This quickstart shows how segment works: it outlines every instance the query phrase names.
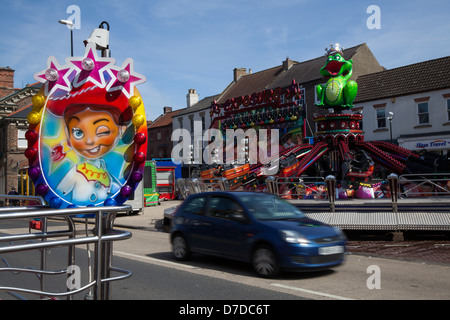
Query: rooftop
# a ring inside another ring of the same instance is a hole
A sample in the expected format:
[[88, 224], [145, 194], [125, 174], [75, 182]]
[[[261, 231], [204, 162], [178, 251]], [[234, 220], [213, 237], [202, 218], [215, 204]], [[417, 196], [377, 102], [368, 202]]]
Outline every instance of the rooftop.
[[406, 95], [442, 89], [446, 88], [450, 88], [450, 78], [448, 74], [450, 67], [450, 56], [435, 59], [374, 73], [359, 76], [357, 81], [358, 85], [358, 93], [355, 100], [356, 103]]

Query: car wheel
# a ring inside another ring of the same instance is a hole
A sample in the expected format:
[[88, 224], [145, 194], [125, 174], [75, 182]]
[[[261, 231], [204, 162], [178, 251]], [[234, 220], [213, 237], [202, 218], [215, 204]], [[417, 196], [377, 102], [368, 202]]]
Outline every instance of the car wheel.
[[260, 276], [268, 278], [276, 276], [279, 272], [279, 265], [273, 250], [267, 246], [261, 246], [257, 247], [253, 254], [252, 259], [253, 267], [257, 274]]
[[190, 252], [186, 241], [184, 237], [183, 236], [178, 234], [173, 237], [172, 242], [172, 253], [175, 259], [181, 261], [187, 260], [190, 256]]

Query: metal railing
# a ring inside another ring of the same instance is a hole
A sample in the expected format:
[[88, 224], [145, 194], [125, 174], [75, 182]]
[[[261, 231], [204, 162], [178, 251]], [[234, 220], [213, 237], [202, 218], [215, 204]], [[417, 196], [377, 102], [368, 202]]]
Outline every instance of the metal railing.
[[450, 173], [435, 173], [431, 174], [404, 174], [399, 177], [399, 196], [403, 198], [408, 197], [419, 197], [442, 196], [450, 196]]
[[[439, 173], [435, 174], [406, 174], [399, 177], [395, 174], [391, 174], [385, 181], [379, 181], [379, 184], [385, 185], [383, 195], [373, 196], [374, 199], [382, 198], [386, 199], [390, 199], [393, 213], [398, 211], [399, 200], [414, 197], [421, 197], [450, 196], [450, 173]], [[337, 196], [337, 189], [338, 181], [331, 175], [325, 178], [321, 177], [275, 177], [271, 176], [265, 179], [265, 191], [269, 193], [277, 195], [284, 199], [293, 200], [311, 199], [329, 201], [330, 212], [334, 212], [336, 208], [336, 200], [345, 201]], [[200, 192], [216, 190], [230, 190], [228, 182], [224, 177], [219, 179], [179, 179], [179, 185], [183, 185], [186, 191], [186, 195]]]
[[[113, 228], [114, 220], [117, 213], [129, 210], [129, 206], [99, 207], [94, 207], [59, 209], [53, 209], [42, 205], [36, 206], [0, 207], [0, 222], [21, 219], [30, 219], [42, 221], [39, 231], [15, 234], [9, 234], [9, 230], [4, 230], [0, 235], [0, 259], [7, 267], [0, 267], [0, 273], [11, 272], [16, 274], [29, 273], [35, 274], [39, 280], [39, 290], [27, 288], [0, 286], [0, 291], [4, 291], [17, 298], [24, 299], [20, 294], [28, 294], [42, 298], [62, 298], [73, 299], [73, 295], [87, 291], [86, 297], [96, 300], [106, 300], [110, 298], [110, 282], [125, 279], [131, 276], [133, 272], [112, 266], [112, 243], [115, 241], [128, 239], [132, 236], [130, 232]], [[89, 279], [86, 284], [77, 286], [67, 286], [67, 292], [50, 292], [46, 290], [46, 284], [49, 277], [68, 273], [68, 279], [72, 276], [69, 267], [76, 265], [75, 256], [75, 248], [79, 245], [87, 245], [94, 244], [92, 260], [93, 264], [91, 265], [89, 248], [88, 247]], [[40, 267], [36, 268], [29, 268], [11, 267], [1, 255], [9, 253], [17, 253], [33, 250], [39, 250], [41, 254]], [[47, 249], [58, 247], [67, 248], [67, 268], [60, 270], [47, 270]], [[52, 231], [47, 230], [49, 220], [56, 221], [65, 221], [68, 229]], [[86, 233], [83, 237], [76, 231], [74, 219], [85, 218], [86, 226]], [[91, 233], [87, 231], [87, 218], [94, 218], [95, 226]], [[0, 199], [23, 197], [25, 196], [14, 196], [0, 195]], [[45, 202], [41, 199], [32, 199], [40, 201], [41, 205]], [[121, 275], [112, 276], [113, 271]]]
[[328, 199], [327, 186], [323, 177], [269, 177], [265, 180], [268, 190], [268, 192], [279, 196], [283, 198], [296, 199], [312, 198], [313, 199]]

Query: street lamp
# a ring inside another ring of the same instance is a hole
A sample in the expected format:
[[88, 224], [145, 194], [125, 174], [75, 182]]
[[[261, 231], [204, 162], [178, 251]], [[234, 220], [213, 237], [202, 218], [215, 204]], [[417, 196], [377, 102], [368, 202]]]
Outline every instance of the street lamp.
[[391, 144], [393, 142], [392, 131], [392, 122], [394, 114], [393, 112], [389, 112], [388, 114], [390, 115], [386, 118], [389, 120], [390, 131], [389, 129], [390, 133], [390, 140]]
[[71, 38], [71, 55], [73, 58], [73, 31], [74, 25], [73, 21], [69, 20], [59, 20], [58, 22], [64, 25], [67, 25], [70, 30]]

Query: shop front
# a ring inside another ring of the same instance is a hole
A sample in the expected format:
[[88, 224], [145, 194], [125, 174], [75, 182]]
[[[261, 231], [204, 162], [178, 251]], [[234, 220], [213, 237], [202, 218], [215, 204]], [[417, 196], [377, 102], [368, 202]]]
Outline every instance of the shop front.
[[436, 134], [424, 136], [425, 135], [410, 135], [400, 136], [398, 139], [399, 146], [403, 147], [410, 150], [418, 152], [422, 151], [426, 151], [435, 153], [439, 155], [444, 155], [449, 154], [450, 146], [450, 132], [446, 132], [444, 133]]

